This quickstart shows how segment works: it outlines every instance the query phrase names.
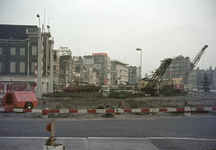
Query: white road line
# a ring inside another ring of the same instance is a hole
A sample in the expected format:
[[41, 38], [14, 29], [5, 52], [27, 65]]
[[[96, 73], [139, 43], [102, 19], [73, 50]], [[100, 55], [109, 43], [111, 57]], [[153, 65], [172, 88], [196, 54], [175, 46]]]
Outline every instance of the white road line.
[[[57, 137], [57, 139], [65, 140], [69, 139], [67, 140], [74, 140], [76, 139], [81, 140], [85, 139], [94, 140], [108, 140], [112, 139], [117, 140], [124, 140], [124, 139], [128, 140], [132, 139], [130, 140], [187, 140], [204, 141], [216, 141], [216, 139], [211, 139], [199, 138], [195, 138], [179, 137], [147, 137], [143, 138], [133, 137]], [[0, 139], [9, 138], [14, 138], [21, 139], [25, 138], [34, 139], [47, 139], [50, 137], [0, 137]]]
[[180, 137], [146, 137], [146, 139], [151, 139], [155, 140], [153, 139], [166, 140], [191, 140], [206, 141], [216, 141], [216, 139], [210, 139], [198, 138], [194, 138]]

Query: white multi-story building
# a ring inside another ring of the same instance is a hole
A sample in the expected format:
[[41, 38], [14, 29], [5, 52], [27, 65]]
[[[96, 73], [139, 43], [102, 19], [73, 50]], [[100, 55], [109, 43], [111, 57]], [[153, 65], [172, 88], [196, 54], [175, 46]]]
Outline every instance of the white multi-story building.
[[119, 84], [127, 84], [128, 82], [128, 70], [127, 65], [129, 65], [125, 63], [118, 60], [111, 60], [111, 83], [112, 85]]

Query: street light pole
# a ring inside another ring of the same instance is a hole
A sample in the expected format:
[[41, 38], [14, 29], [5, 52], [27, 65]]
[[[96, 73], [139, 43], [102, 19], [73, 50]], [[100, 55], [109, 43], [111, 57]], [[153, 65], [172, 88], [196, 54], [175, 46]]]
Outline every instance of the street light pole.
[[140, 48], [138, 48], [135, 50], [140, 51], [140, 67], [141, 79], [142, 77], [142, 49]]
[[38, 13], [37, 16], [39, 19], [39, 29], [40, 27], [40, 15]]
[[29, 49], [30, 43], [29, 45], [30, 39], [26, 39], [27, 43], [28, 42], [27, 55], [27, 90], [29, 90]]

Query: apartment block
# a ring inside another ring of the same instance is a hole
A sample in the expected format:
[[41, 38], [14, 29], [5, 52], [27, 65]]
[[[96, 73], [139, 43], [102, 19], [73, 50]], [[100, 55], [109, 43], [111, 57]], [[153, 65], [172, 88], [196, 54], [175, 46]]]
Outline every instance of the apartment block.
[[93, 65], [93, 68], [96, 72], [97, 77], [100, 77], [100, 84], [105, 84], [110, 85], [111, 75], [111, 66], [110, 57], [105, 53], [94, 53], [91, 55], [87, 55], [83, 56], [84, 60], [83, 58], [83, 66]]
[[128, 69], [128, 83], [131, 84], [135, 84], [139, 82], [137, 81], [141, 79], [141, 71], [140, 67], [133, 66], [129, 66], [127, 67]]
[[[170, 67], [167, 68], [163, 76], [162, 75], [162, 79], [171, 78], [183, 78], [185, 74], [190, 66], [190, 59], [189, 57], [185, 57], [181, 55], [180, 55], [177, 57], [173, 58], [173, 60], [171, 64], [170, 63]], [[162, 62], [164, 61], [163, 59]]]
[[[6, 92], [8, 90], [22, 90], [26, 89], [35, 90], [35, 64], [40, 65], [38, 64], [43, 64], [41, 72], [41, 81], [42, 93], [46, 93], [47, 91], [52, 92], [52, 90], [50, 86], [52, 81], [50, 74], [53, 74], [51, 62], [52, 62], [52, 52], [54, 41], [50, 39], [51, 35], [50, 32], [42, 32], [42, 34], [40, 30], [37, 26], [29, 25], [0, 25], [0, 74], [1, 90], [0, 91]], [[43, 47], [43, 60], [41, 55], [38, 57], [38, 52]], [[39, 63], [37, 58], [41, 58], [39, 61]], [[11, 83], [14, 85], [12, 89]], [[43, 45], [41, 44], [43, 39]]]
[[127, 65], [129, 65], [121, 61], [117, 60], [111, 60], [111, 85], [122, 84], [127, 84], [128, 82], [128, 70]]
[[54, 64], [53, 62], [54, 70], [54, 78], [53, 78], [55, 89], [60, 89], [68, 85], [72, 82], [72, 53], [68, 47], [62, 47], [62, 46], [58, 49], [54, 50]]

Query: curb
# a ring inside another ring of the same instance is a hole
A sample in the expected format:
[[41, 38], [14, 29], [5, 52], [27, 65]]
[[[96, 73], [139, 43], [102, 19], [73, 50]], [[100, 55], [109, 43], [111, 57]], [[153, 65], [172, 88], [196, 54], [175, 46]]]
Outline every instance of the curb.
[[37, 109], [32, 109], [14, 108], [0, 108], [0, 112], [17, 112], [22, 113], [26, 112], [37, 113], [44, 113], [44, 112], [49, 114], [50, 113], [71, 113], [84, 114], [88, 113], [92, 114], [99, 113], [119, 113], [117, 114], [126, 113], [133, 113], [150, 112], [186, 112], [184, 113], [190, 112], [194, 112], [211, 111], [216, 111], [216, 107], [187, 107], [183, 108], [152, 108], [134, 109], [123, 109], [119, 108], [115, 109], [51, 109], [47, 110]]

